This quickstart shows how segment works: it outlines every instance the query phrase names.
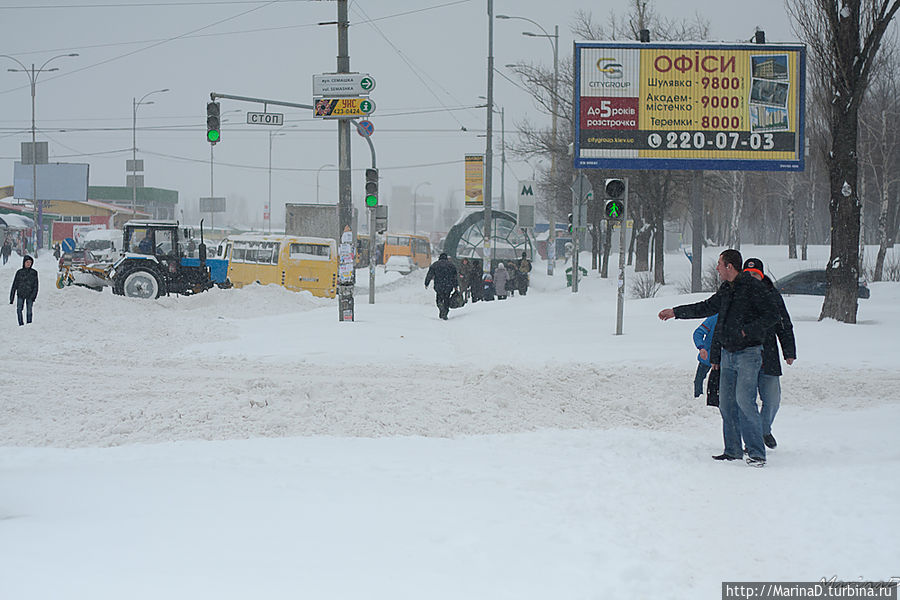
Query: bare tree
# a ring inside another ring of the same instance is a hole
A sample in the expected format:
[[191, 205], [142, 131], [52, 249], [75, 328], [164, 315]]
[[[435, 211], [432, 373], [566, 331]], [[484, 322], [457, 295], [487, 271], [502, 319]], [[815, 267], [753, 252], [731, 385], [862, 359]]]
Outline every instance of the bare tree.
[[[873, 281], [882, 281], [886, 252], [893, 232], [890, 227], [890, 216], [894, 208], [893, 197], [890, 193], [891, 187], [900, 184], [900, 138], [900, 128], [897, 123], [897, 118], [900, 114], [900, 73], [900, 56], [893, 52], [885, 52], [884, 68], [880, 69], [873, 79], [870, 94], [860, 111], [861, 133], [865, 140], [861, 146], [866, 150], [859, 153], [875, 192], [874, 199], [876, 234], [879, 246], [873, 272]], [[892, 44], [889, 49], [895, 50]]]
[[831, 150], [828, 156], [828, 168], [830, 187], [831, 253], [826, 272], [828, 287], [819, 319], [832, 318], [843, 322], [855, 323], [858, 307], [858, 296], [860, 217], [860, 199], [858, 194], [859, 166], [857, 150], [859, 131], [858, 113], [870, 81], [885, 31], [900, 7], [900, 0], [787, 0], [787, 7], [794, 19], [798, 33], [809, 46], [813, 60], [819, 62], [829, 79], [832, 98], [829, 122], [831, 137]]

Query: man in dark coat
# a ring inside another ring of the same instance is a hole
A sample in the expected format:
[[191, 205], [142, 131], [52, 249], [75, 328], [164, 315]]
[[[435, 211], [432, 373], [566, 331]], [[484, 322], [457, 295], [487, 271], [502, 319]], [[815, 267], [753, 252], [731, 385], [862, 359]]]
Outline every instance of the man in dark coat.
[[730, 248], [719, 256], [717, 271], [724, 282], [716, 293], [705, 301], [662, 310], [658, 315], [661, 320], [699, 318], [719, 314], [710, 361], [714, 368], [720, 368], [719, 407], [723, 420], [724, 453], [712, 457], [717, 460], [739, 460], [743, 455], [741, 440], [745, 442], [749, 454], [747, 464], [760, 467], [765, 465], [766, 459], [762, 421], [756, 402], [759, 371], [761, 367], [763, 342], [770, 329], [776, 325], [780, 316], [771, 295], [764, 285], [742, 270], [742, 258], [739, 251]]
[[24, 325], [23, 320], [23, 308], [26, 308], [27, 323], [32, 323], [33, 312], [32, 308], [38, 293], [38, 276], [37, 271], [32, 268], [33, 260], [31, 256], [26, 255], [23, 260], [23, 267], [16, 272], [10, 292], [10, 304], [13, 304], [14, 299], [18, 294], [17, 311], [18, 323], [20, 326]]
[[434, 279], [434, 289], [436, 293], [436, 303], [439, 309], [439, 317], [443, 320], [447, 320], [449, 311], [450, 301], [450, 296], [454, 289], [458, 289], [459, 283], [457, 269], [449, 259], [446, 253], [441, 253], [438, 260], [431, 264], [427, 273], [424, 284], [427, 289], [430, 282]]
[[761, 405], [761, 414], [764, 442], [767, 448], [773, 449], [777, 447], [777, 443], [771, 432], [771, 427], [780, 405], [781, 397], [780, 377], [782, 372], [778, 349], [779, 343], [786, 363], [791, 366], [797, 357], [795, 339], [791, 320], [782, 297], [769, 277], [764, 274], [762, 261], [757, 258], [749, 258], [744, 263], [743, 270], [762, 282], [771, 295], [778, 310], [779, 319], [775, 326], [768, 331], [763, 344], [762, 363], [759, 375], [758, 388]]

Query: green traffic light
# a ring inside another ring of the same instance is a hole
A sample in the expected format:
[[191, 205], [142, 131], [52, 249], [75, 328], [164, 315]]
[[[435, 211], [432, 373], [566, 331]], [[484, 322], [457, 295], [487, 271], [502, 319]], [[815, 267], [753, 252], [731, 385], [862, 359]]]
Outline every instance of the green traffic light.
[[365, 198], [365, 203], [367, 207], [375, 207], [378, 205], [378, 201], [377, 196], [373, 195], [367, 195]]
[[212, 143], [215, 143], [219, 141], [220, 137], [220, 132], [217, 130], [209, 130], [208, 133], [208, 141]]

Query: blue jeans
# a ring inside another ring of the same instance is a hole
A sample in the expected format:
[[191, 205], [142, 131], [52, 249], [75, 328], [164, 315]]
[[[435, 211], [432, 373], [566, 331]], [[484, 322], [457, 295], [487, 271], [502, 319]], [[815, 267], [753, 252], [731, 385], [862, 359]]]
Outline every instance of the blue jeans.
[[707, 375], [711, 368], [710, 366], [698, 361], [698, 365], [694, 380], [694, 397], [697, 398], [704, 394], [704, 382]]
[[761, 402], [761, 410], [762, 430], [764, 435], [771, 434], [771, 426], [773, 421], [780, 406], [781, 397], [780, 376], [768, 375], [760, 372], [758, 380], [758, 385], [759, 395]]
[[23, 320], [23, 308], [27, 307], [26, 313], [27, 323], [32, 323], [33, 311], [32, 312], [33, 304], [33, 300], [18, 296], [17, 299], [17, 317], [19, 326], [24, 325]]
[[762, 358], [762, 346], [754, 346], [735, 352], [722, 349], [720, 381], [720, 410], [723, 420], [723, 433], [726, 455], [737, 458], [743, 457], [742, 437], [751, 458], [765, 459], [766, 455], [762, 435], [762, 420], [756, 404], [756, 397]]

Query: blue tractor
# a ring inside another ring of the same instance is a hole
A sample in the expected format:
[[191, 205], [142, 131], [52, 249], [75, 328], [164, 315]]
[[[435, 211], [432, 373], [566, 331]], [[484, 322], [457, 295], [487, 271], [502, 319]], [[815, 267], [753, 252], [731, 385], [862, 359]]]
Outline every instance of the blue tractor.
[[193, 259], [186, 256], [193, 253], [193, 235], [190, 229], [179, 229], [178, 221], [154, 220], [131, 220], [124, 225], [123, 252], [110, 271], [113, 293], [130, 297], [153, 299], [170, 294], [195, 294], [208, 290], [214, 285], [206, 259], [206, 245], [203, 240], [202, 223], [200, 242], [198, 246], [199, 259]]

